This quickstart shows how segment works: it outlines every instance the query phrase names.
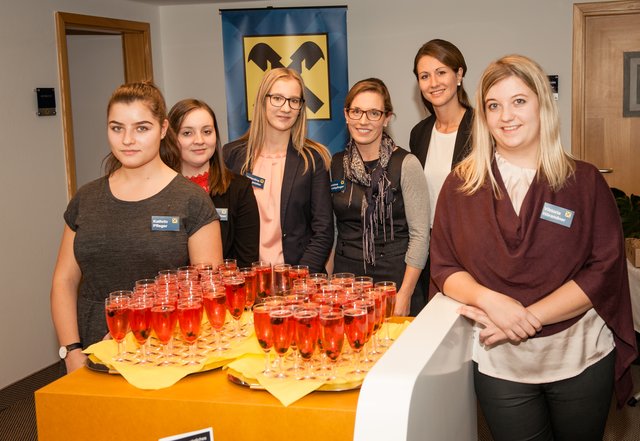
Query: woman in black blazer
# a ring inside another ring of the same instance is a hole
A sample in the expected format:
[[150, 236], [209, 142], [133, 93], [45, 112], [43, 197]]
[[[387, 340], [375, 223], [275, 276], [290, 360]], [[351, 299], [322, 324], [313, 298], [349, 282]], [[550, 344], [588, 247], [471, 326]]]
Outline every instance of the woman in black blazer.
[[259, 249], [260, 259], [273, 263], [283, 263], [308, 265], [311, 272], [324, 272], [326, 262], [333, 244], [333, 226], [332, 205], [329, 190], [329, 172], [330, 155], [325, 147], [306, 138], [306, 109], [303, 93], [304, 87], [303, 80], [297, 72], [286, 68], [276, 68], [265, 74], [258, 90], [251, 126], [245, 135], [224, 147], [225, 162], [230, 169], [251, 179], [260, 214], [261, 243]]
[[[430, 229], [433, 225], [436, 204], [440, 191], [447, 175], [469, 152], [471, 147], [471, 131], [473, 111], [463, 84], [463, 78], [467, 70], [466, 63], [462, 54], [456, 46], [445, 40], [435, 39], [426, 43], [420, 48], [415, 56], [413, 70], [420, 88], [422, 101], [431, 115], [418, 123], [411, 131], [409, 144], [410, 150], [420, 161], [424, 169], [427, 182], [430, 210]], [[426, 294], [429, 281], [429, 263], [428, 261], [419, 281]]]
[[259, 229], [259, 217], [257, 205], [249, 179], [229, 171], [224, 165], [217, 121], [214, 112], [205, 102], [194, 99], [186, 99], [174, 104], [168, 115], [171, 127], [176, 132], [181, 153], [181, 172], [189, 179], [199, 185], [210, 194], [219, 216], [221, 229], [224, 258], [236, 259], [239, 267], [251, 266], [251, 263], [258, 260]]

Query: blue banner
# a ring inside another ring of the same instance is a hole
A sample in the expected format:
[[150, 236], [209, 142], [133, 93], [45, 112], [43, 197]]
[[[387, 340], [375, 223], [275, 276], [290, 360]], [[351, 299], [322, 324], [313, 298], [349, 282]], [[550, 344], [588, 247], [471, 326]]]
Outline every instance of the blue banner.
[[346, 7], [321, 7], [317, 8], [278, 8], [235, 10], [221, 10], [225, 72], [229, 140], [237, 139], [248, 130], [258, 87], [265, 72], [276, 67], [289, 67], [299, 72], [305, 83], [305, 94], [307, 109], [308, 137], [327, 146], [332, 154], [343, 150], [348, 137], [343, 110], [344, 102], [348, 87], [346, 19]]

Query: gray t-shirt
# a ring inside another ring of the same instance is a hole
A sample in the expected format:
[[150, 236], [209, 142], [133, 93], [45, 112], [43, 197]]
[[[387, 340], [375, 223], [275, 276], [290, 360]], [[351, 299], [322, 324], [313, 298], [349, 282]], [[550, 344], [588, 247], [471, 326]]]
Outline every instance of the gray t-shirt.
[[154, 277], [159, 270], [175, 268], [189, 264], [188, 238], [202, 227], [219, 218], [210, 199], [199, 187], [180, 175], [176, 176], [166, 187], [150, 198], [133, 202], [116, 199], [110, 191], [107, 177], [102, 177], [83, 186], [70, 202], [64, 215], [65, 221], [76, 234], [74, 242], [74, 254], [82, 273], [78, 296], [78, 324], [81, 340], [85, 347], [102, 339], [107, 331], [104, 309], [104, 300], [112, 290], [132, 289], [136, 280]]

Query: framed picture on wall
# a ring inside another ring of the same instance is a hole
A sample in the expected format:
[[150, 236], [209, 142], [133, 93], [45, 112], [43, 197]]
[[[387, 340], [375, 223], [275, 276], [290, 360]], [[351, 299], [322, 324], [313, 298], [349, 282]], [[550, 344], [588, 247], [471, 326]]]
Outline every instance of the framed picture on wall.
[[623, 69], [624, 73], [623, 92], [623, 117], [640, 117], [640, 52], [624, 52], [624, 65]]

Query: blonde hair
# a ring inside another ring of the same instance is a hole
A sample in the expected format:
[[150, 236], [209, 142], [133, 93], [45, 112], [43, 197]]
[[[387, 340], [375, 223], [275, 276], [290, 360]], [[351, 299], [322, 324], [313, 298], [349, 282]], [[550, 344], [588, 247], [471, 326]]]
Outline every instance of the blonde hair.
[[[304, 100], [304, 83], [300, 75], [294, 70], [287, 68], [275, 68], [265, 74], [261, 82], [257, 94], [253, 114], [253, 119], [249, 129], [241, 138], [247, 142], [247, 148], [245, 160], [241, 170], [242, 174], [252, 170], [254, 162], [260, 154], [266, 139], [266, 134], [268, 127], [266, 112], [266, 107], [268, 100], [267, 96], [275, 83], [282, 79], [294, 79], [300, 86], [302, 96]], [[304, 174], [309, 169], [309, 157], [314, 171], [316, 166], [313, 151], [317, 152], [321, 157], [325, 167], [328, 168], [330, 163], [330, 155], [325, 146], [306, 138], [306, 105], [304, 101], [294, 124], [291, 129], [291, 140], [296, 151], [302, 156], [304, 163]]]
[[464, 181], [460, 190], [467, 194], [473, 194], [484, 185], [488, 177], [495, 196], [500, 198], [501, 194], [491, 167], [494, 156], [495, 141], [487, 125], [485, 100], [488, 92], [495, 84], [513, 75], [523, 81], [536, 95], [539, 102], [540, 136], [537, 164], [538, 179], [544, 177], [553, 191], [557, 191], [562, 188], [566, 181], [575, 172], [575, 163], [571, 155], [565, 151], [561, 144], [558, 112], [546, 74], [536, 62], [522, 55], [508, 55], [491, 63], [483, 73], [476, 95], [476, 107], [473, 125], [473, 148], [469, 156], [456, 167], [454, 171]]

